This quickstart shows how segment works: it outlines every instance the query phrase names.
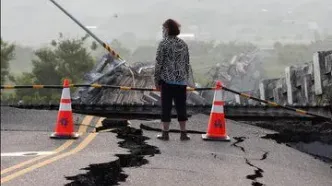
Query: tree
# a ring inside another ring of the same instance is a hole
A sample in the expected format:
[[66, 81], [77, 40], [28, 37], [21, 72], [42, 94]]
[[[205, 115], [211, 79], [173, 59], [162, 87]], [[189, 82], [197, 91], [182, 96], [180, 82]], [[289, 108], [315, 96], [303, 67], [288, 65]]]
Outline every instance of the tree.
[[[31, 73], [24, 73], [20, 76], [16, 77], [14, 80], [16, 84], [38, 84], [57, 85], [61, 85], [64, 78], [68, 78], [71, 83], [80, 83], [84, 74], [92, 69], [94, 61], [88, 50], [84, 46], [85, 42], [88, 37], [87, 35], [81, 38], [77, 39], [65, 39], [61, 33], [59, 39], [51, 41], [51, 47], [44, 47], [39, 49], [34, 52], [36, 59], [33, 59], [32, 62], [33, 68]], [[54, 98], [58, 98], [62, 91], [56, 91], [48, 89], [41, 89], [39, 90], [31, 89], [28, 90], [17, 90], [16, 95], [21, 99], [25, 96], [33, 96], [36, 101], [37, 97], [46, 100], [50, 100]], [[25, 97], [27, 101], [31, 98]]]
[[41, 48], [34, 53], [37, 57], [37, 59], [32, 60], [33, 67], [32, 74], [33, 74], [35, 78], [35, 82], [33, 83], [42, 84], [52, 84], [56, 85], [57, 84], [61, 84], [61, 77], [59, 73], [59, 67], [60, 65], [59, 60], [54, 51], [48, 48]]
[[14, 52], [15, 46], [12, 44], [10, 44], [2, 40], [2, 38], [0, 39], [1, 45], [1, 84], [4, 84], [9, 74], [9, 61], [11, 61], [15, 56]]
[[[59, 70], [59, 60], [54, 51], [48, 48], [42, 48], [34, 52], [38, 59], [32, 60], [33, 67], [32, 74], [34, 78], [32, 79], [34, 79], [32, 83], [39, 84], [57, 85], [61, 84], [61, 78], [62, 78], [58, 70]], [[48, 89], [40, 89], [42, 90], [38, 90], [39, 94], [44, 96], [51, 97], [54, 93]], [[35, 90], [31, 90], [34, 91], [35, 93]]]
[[[31, 73], [23, 72], [22, 75], [19, 76], [14, 79], [15, 84], [20, 85], [30, 85], [34, 83], [35, 82], [35, 78], [33, 74]], [[35, 90], [29, 89], [16, 89], [15, 91], [17, 99], [21, 99], [25, 96], [31, 96], [36, 95], [39, 93]]]
[[[65, 78], [69, 78], [72, 82], [79, 83], [82, 79], [83, 75], [88, 71], [92, 69], [94, 62], [93, 58], [84, 46], [84, 43], [87, 37], [83, 37], [80, 39], [67, 39], [63, 40], [61, 37], [57, 43], [57, 47], [53, 51], [55, 57], [56, 65], [56, 71], [59, 77]], [[53, 54], [50, 53], [50, 57], [53, 57]]]

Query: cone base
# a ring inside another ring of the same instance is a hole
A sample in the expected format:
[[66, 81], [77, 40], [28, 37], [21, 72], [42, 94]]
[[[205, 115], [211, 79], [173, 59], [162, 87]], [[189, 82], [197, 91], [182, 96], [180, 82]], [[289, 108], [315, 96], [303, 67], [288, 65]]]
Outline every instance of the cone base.
[[75, 139], [79, 138], [79, 134], [77, 133], [66, 134], [52, 133], [50, 136], [50, 138], [57, 139]]
[[207, 134], [202, 134], [202, 138], [203, 140], [218, 141], [231, 141], [230, 137], [226, 135], [227, 136], [214, 137], [210, 136]]

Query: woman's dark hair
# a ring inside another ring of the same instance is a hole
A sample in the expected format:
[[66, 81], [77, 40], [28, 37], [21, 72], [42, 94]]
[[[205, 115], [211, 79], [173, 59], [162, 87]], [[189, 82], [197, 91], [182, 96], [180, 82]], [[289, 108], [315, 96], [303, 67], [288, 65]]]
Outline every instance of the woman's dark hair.
[[171, 36], [176, 36], [180, 34], [180, 28], [179, 30], [180, 24], [176, 22], [176, 21], [172, 19], [169, 19], [167, 20], [163, 23], [163, 27], [167, 28], [168, 30], [168, 35]]

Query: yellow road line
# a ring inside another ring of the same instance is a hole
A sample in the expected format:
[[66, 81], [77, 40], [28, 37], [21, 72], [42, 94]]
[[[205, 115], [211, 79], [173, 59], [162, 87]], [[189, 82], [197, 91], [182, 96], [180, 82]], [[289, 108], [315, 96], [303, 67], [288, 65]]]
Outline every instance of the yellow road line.
[[[114, 130], [117, 128], [109, 128], [111, 129], [107, 129], [99, 130], [98, 133], [107, 132], [109, 132]], [[128, 121], [128, 125], [129, 127], [131, 123], [129, 122], [131, 121]], [[100, 126], [98, 126], [99, 127], [103, 126], [102, 125], [102, 123], [100, 123]], [[96, 132], [96, 130], [95, 128], [94, 132]], [[97, 128], [97, 126], [96, 124], [96, 129]]]
[[86, 132], [89, 125], [90, 125], [91, 121], [93, 118], [93, 116], [85, 116], [90, 118], [86, 119], [88, 120], [84, 120], [83, 119], [82, 124], [79, 128], [78, 132], [80, 135]]
[[98, 133], [107, 132], [109, 132], [115, 130], [115, 128], [110, 128], [112, 129], [106, 129], [98, 131]]
[[102, 126], [102, 122], [104, 119], [105, 118], [100, 118], [97, 123], [93, 132], [95, 133], [97, 128]]
[[[1, 179], [1, 183], [4, 183], [9, 181], [17, 177], [27, 173], [44, 166], [68, 156], [75, 154], [82, 150], [95, 138], [98, 133], [90, 133], [78, 146], [71, 150], [71, 151], [60, 154], [44, 161], [33, 165], [27, 168], [21, 170], [12, 174]], [[102, 122], [103, 118], [100, 118], [96, 126], [99, 125], [101, 125], [101, 120]]]
[[[11, 167], [7, 168], [3, 170], [1, 170], [1, 175], [5, 174], [12, 171], [34, 162], [42, 159], [49, 156], [53, 155], [55, 154], [51, 154], [49, 155], [39, 156], [35, 158], [22, 162]], [[59, 153], [65, 150], [72, 145], [75, 140], [67, 140], [66, 142], [56, 149], [55, 150], [56, 153]], [[82, 122], [82, 123], [89, 124], [93, 118], [93, 116], [85, 116]], [[87, 127], [85, 127], [85, 129], [83, 125], [79, 127], [79, 131], [83, 131], [82, 132], [86, 131]]]

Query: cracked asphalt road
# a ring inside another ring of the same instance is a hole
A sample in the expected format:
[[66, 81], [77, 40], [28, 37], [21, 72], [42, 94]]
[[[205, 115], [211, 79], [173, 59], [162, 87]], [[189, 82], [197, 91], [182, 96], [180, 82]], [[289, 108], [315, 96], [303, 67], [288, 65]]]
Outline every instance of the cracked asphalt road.
[[[191, 134], [192, 140], [187, 142], [180, 142], [178, 133], [170, 133], [170, 141], [167, 142], [155, 140], [156, 131], [144, 131], [144, 135], [151, 138], [147, 143], [158, 147], [161, 153], [149, 158], [150, 163], [134, 169], [124, 169], [127, 174], [130, 175], [126, 182], [121, 185], [191, 185], [277, 185], [321, 185], [327, 186], [332, 184], [332, 170], [329, 164], [323, 162], [309, 155], [271, 140], [262, 139], [261, 137], [274, 131], [268, 130], [249, 125], [227, 120], [227, 125], [228, 135], [232, 138], [232, 142], [224, 142], [202, 141], [200, 134]], [[202, 115], [196, 115], [191, 118], [187, 128], [196, 131], [206, 131], [208, 116]], [[158, 122], [132, 121], [132, 126], [137, 127], [141, 124], [154, 128], [160, 128]], [[170, 127], [178, 129], [178, 124], [174, 122]], [[141, 178], [148, 176], [148, 180]]]
[[[228, 120], [227, 127], [228, 135], [232, 138], [232, 142], [223, 142], [203, 141], [200, 134], [190, 134], [192, 140], [183, 142], [179, 140], [179, 133], [170, 133], [170, 141], [160, 141], [156, 139], [157, 131], [143, 130], [141, 134], [135, 130], [124, 135], [122, 130], [110, 131], [100, 131], [82, 150], [26, 173], [11, 180], [1, 185], [74, 185], [72, 181], [79, 177], [103, 176], [110, 173], [114, 167], [122, 167], [122, 173], [113, 175], [120, 185], [246, 185], [317, 185], [327, 186], [332, 185], [332, 166], [297, 150], [260, 137], [272, 131]], [[1, 153], [8, 152], [37, 150], [42, 151], [52, 150], [62, 145], [66, 141], [49, 139], [52, 131], [57, 112], [45, 111], [24, 110], [9, 108], [1, 108]], [[191, 118], [187, 128], [194, 131], [206, 131], [208, 116], [202, 115], [196, 115]], [[1, 171], [14, 165], [35, 157], [1, 157]], [[73, 143], [65, 152], [74, 150], [87, 139], [92, 132], [92, 128], [88, 128], [86, 133]], [[132, 128], [139, 129], [141, 124], [155, 128], [160, 128], [159, 123], [135, 120], [130, 122]], [[142, 154], [137, 148], [146, 146], [158, 149], [158, 153], [152, 155], [146, 151]], [[89, 124], [95, 126], [99, 118], [93, 118]], [[76, 115], [80, 124], [86, 116]], [[90, 185], [107, 185], [100, 182], [90, 182]], [[19, 171], [30, 166], [28, 165], [13, 171]], [[144, 161], [138, 157], [133, 159], [133, 155], [138, 156], [143, 156]], [[178, 129], [178, 124], [174, 123], [171, 127]], [[102, 164], [110, 167], [105, 167], [98, 169]], [[11, 173], [1, 175], [1, 179]], [[46, 160], [37, 160], [38, 164]], [[123, 162], [117, 161], [119, 156]], [[77, 125], [74, 130], [79, 130]]]

